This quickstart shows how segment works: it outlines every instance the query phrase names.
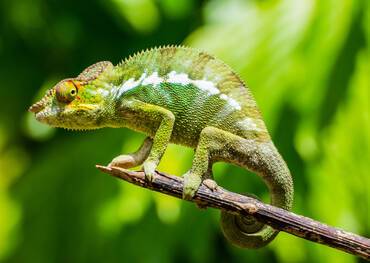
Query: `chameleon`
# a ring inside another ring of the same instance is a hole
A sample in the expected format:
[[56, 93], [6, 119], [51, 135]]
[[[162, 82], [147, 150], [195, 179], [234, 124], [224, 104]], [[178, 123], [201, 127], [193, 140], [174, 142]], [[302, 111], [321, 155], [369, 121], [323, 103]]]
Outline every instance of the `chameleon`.
[[[293, 182], [289, 169], [273, 143], [256, 102], [243, 80], [225, 63], [203, 51], [183, 46], [166, 46], [148, 49], [137, 53], [114, 66], [110, 61], [98, 62], [82, 71], [77, 77], [62, 80], [46, 92], [43, 98], [30, 107], [29, 111], [34, 113], [37, 120], [50, 126], [76, 130], [85, 130], [105, 127], [128, 128], [148, 135], [136, 152], [117, 156], [108, 165], [127, 169], [141, 165], [147, 181], [152, 182], [157, 167], [169, 143], [177, 144], [193, 148], [195, 152], [191, 169], [184, 174], [183, 199], [192, 199], [202, 182], [212, 190], [218, 189], [217, 183], [213, 180], [212, 165], [216, 162], [226, 162], [242, 167], [259, 175], [268, 187], [272, 204], [283, 209], [290, 210], [293, 202]], [[260, 223], [253, 218], [232, 214], [221, 210], [221, 230], [228, 241], [241, 248], [261, 248], [274, 239], [278, 231], [267, 225]]]

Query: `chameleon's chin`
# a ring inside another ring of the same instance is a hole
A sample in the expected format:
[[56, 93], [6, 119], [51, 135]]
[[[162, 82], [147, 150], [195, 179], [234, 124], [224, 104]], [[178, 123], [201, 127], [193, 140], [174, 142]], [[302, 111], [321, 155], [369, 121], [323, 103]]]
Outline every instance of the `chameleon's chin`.
[[55, 125], [53, 120], [55, 120], [55, 112], [54, 114], [51, 110], [45, 109], [39, 112], [35, 113], [35, 116], [36, 120], [42, 123], [47, 124], [52, 126], [56, 126]]

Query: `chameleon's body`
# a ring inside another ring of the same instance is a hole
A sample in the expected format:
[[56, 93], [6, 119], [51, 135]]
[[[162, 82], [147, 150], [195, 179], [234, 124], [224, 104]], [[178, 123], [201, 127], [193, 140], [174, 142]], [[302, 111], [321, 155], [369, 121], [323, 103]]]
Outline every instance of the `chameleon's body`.
[[[110, 62], [100, 62], [88, 68], [76, 78], [63, 80], [48, 92], [43, 99], [31, 107], [30, 111], [35, 112], [38, 120], [53, 126], [74, 129], [91, 129], [103, 127], [127, 127], [145, 133], [148, 137], [138, 151], [132, 154], [115, 157], [110, 165], [128, 168], [143, 164], [143, 168], [148, 180], [152, 180], [154, 172], [169, 142], [187, 146], [196, 149], [192, 168], [184, 176], [184, 198], [192, 198], [204, 178], [212, 178], [211, 165], [218, 160], [236, 164], [259, 174], [267, 184], [272, 195], [272, 204], [287, 209], [292, 208], [293, 190], [291, 177], [288, 168], [272, 143], [259, 111], [253, 98], [241, 79], [224, 63], [207, 54], [193, 49], [181, 47], [165, 47], [148, 50], [132, 57], [114, 67]], [[225, 235], [232, 243], [242, 247], [261, 247], [273, 239], [277, 232], [270, 227], [261, 225], [257, 222], [241, 218], [222, 212], [222, 228]], [[208, 187], [217, 187], [214, 183]]]

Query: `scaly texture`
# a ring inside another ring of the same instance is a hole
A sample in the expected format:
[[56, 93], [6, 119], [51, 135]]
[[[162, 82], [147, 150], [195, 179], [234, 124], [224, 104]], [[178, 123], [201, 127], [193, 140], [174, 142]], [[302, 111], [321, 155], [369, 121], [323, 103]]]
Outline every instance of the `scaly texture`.
[[[237, 164], [260, 175], [267, 185], [271, 193], [271, 201], [273, 205], [287, 209], [291, 208], [293, 197], [293, 188], [291, 176], [285, 163], [272, 143], [255, 101], [243, 82], [226, 64], [207, 54], [190, 48], [170, 46], [143, 51], [129, 58], [116, 66], [106, 61], [97, 63], [84, 70], [78, 77], [63, 80], [54, 87], [38, 102], [30, 108], [38, 120], [53, 126], [74, 129], [92, 129], [104, 127], [126, 127], [147, 134], [148, 137], [136, 153], [118, 156], [109, 165], [130, 168], [142, 164], [147, 180], [151, 181], [155, 170], [168, 144], [173, 143], [184, 145], [196, 149], [192, 167], [184, 176], [184, 185], [183, 198], [191, 199], [204, 179], [212, 177], [212, 166], [214, 162], [221, 161]], [[277, 232], [270, 227], [260, 224], [251, 218], [241, 217], [222, 212], [221, 221], [222, 230], [227, 239], [234, 244], [241, 247], [255, 248], [263, 246], [269, 242], [276, 236]], [[218, 185], [207, 179], [208, 188], [214, 189]]]

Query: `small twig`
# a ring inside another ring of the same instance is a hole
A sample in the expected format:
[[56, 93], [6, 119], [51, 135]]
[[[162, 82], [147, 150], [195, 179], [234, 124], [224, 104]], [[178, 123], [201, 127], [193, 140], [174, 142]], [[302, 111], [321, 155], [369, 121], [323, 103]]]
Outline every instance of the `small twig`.
[[[314, 220], [264, 203], [253, 198], [228, 191], [219, 187], [214, 192], [202, 184], [192, 201], [197, 203], [203, 207], [211, 207], [224, 210], [241, 215], [252, 215], [259, 221], [269, 225], [278, 230], [283, 231], [301, 238], [332, 247], [363, 258], [370, 261], [370, 239], [353, 234], [324, 224]], [[97, 166], [97, 168], [104, 172], [139, 186], [170, 195], [182, 199], [183, 179], [179, 177], [157, 172], [152, 183], [149, 184], [146, 180], [143, 172], [136, 172], [114, 167]]]

